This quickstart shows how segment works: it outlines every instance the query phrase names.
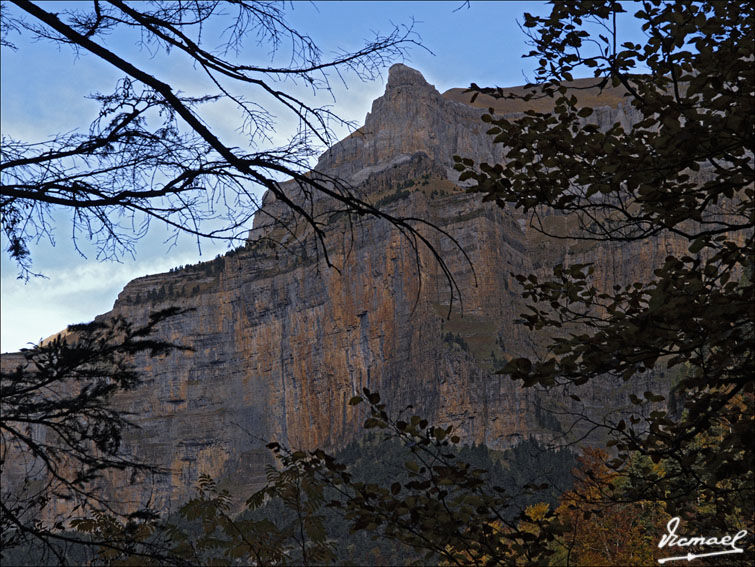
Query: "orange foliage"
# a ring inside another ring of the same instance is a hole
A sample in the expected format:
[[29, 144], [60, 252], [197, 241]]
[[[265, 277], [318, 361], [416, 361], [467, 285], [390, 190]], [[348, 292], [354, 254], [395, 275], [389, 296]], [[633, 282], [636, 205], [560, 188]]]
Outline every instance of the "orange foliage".
[[566, 530], [559, 542], [554, 564], [589, 566], [627, 566], [655, 564], [659, 534], [664, 533], [664, 526], [668, 519], [661, 504], [648, 501], [622, 503], [620, 497], [621, 477], [606, 466], [607, 455], [605, 451], [593, 448], [585, 448], [579, 460], [581, 466], [575, 471], [576, 477], [574, 489], [563, 494], [555, 514]]

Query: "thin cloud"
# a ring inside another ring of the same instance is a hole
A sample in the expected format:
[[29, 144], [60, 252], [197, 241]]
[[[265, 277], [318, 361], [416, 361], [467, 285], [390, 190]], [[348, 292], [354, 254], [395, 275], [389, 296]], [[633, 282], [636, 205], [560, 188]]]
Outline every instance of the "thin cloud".
[[164, 272], [177, 265], [197, 263], [197, 253], [174, 254], [161, 258], [119, 264], [112, 262], [88, 262], [82, 259], [80, 264], [46, 273], [48, 279], [32, 279], [24, 285], [15, 282], [11, 271], [3, 269], [3, 314], [0, 329], [0, 352], [16, 351], [62, 330], [69, 324], [91, 320], [96, 316], [110, 310], [118, 294], [129, 281], [145, 275]]

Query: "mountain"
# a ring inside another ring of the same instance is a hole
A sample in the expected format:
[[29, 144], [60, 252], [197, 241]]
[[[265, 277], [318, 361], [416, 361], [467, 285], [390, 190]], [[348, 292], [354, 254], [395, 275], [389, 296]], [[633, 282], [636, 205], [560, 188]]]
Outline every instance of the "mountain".
[[[647, 278], [669, 252], [682, 253], [685, 242], [664, 239], [642, 244], [596, 244], [548, 238], [531, 228], [529, 219], [464, 192], [452, 167], [455, 154], [481, 161], [500, 161], [503, 150], [493, 146], [480, 117], [490, 100], [466, 104], [469, 95], [456, 88], [441, 95], [419, 72], [401, 64], [391, 67], [384, 95], [374, 102], [363, 126], [328, 150], [320, 159], [313, 175], [336, 179], [387, 212], [426, 220], [420, 231], [442, 255], [462, 296], [452, 302], [451, 288], [437, 261], [422, 247], [416, 255], [411, 242], [385, 220], [344, 215], [329, 198], [316, 198], [311, 211], [324, 225], [326, 251], [335, 268], [328, 267], [311, 231], [270, 194], [265, 196], [246, 245], [215, 260], [133, 280], [120, 293], [111, 312], [99, 317], [120, 315], [139, 323], [151, 312], [173, 304], [193, 309], [163, 325], [163, 337], [191, 346], [196, 350], [136, 361], [146, 380], [141, 389], [118, 395], [117, 403], [138, 426], [124, 439], [130, 452], [170, 470], [147, 488], [110, 478], [119, 495], [135, 502], [149, 497], [172, 508], [189, 495], [200, 474], [209, 474], [241, 496], [264, 483], [264, 467], [273, 461], [264, 444], [273, 440], [300, 449], [343, 447], [358, 435], [365, 415], [347, 401], [365, 387], [379, 392], [394, 413], [407, 406], [435, 423], [452, 425], [464, 441], [502, 450], [529, 436], [547, 440], [560, 436], [572, 424], [568, 413], [584, 409], [562, 392], [547, 394], [524, 388], [494, 373], [508, 357], [541, 353], [546, 337], [530, 335], [515, 319], [526, 310], [512, 273], [548, 275], [555, 264], [596, 263], [594, 282], [602, 288]], [[628, 386], [608, 380], [592, 382], [578, 391], [586, 411], [597, 419], [627, 404]], [[598, 107], [589, 120], [605, 128], [618, 121], [627, 126], [635, 117], [616, 90], [585, 92]], [[549, 231], [565, 235], [573, 228], [568, 217], [550, 215], [543, 219]], [[302, 190], [292, 181], [282, 185], [290, 199], [303, 203]], [[523, 106], [498, 107], [501, 112], [522, 112]], [[567, 434], [574, 439], [585, 431], [578, 427]]]

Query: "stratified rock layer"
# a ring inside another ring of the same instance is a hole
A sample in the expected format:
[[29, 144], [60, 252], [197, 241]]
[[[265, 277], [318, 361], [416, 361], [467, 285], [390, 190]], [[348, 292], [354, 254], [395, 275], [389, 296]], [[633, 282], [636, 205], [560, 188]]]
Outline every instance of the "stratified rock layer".
[[[151, 496], [173, 506], [187, 497], [202, 472], [211, 475], [242, 494], [264, 482], [264, 466], [272, 462], [264, 443], [275, 440], [300, 449], [342, 446], [359, 433], [365, 415], [347, 402], [365, 387], [379, 392], [395, 412], [412, 403], [414, 411], [437, 423], [452, 424], [465, 440], [503, 449], [530, 435], [550, 437], [562, 426], [545, 408], [571, 409], [561, 393], [552, 399], [493, 374], [507, 357], [534, 354], [539, 345], [514, 319], [525, 310], [512, 272], [549, 274], [554, 263], [597, 261], [596, 281], [606, 287], [644, 277], [679, 243], [571, 248], [562, 241], [543, 241], [522, 219], [456, 187], [452, 156], [457, 153], [483, 162], [501, 159], [501, 149], [492, 146], [480, 118], [482, 110], [441, 96], [418, 72], [401, 64], [391, 68], [384, 96], [375, 101], [363, 127], [325, 153], [315, 169], [344, 180], [387, 211], [422, 218], [451, 235], [459, 245], [429, 227], [421, 228], [448, 266], [462, 295], [451, 305], [451, 289], [436, 260], [422, 247], [417, 257], [411, 243], [386, 221], [332, 215], [326, 229], [326, 247], [337, 270], [326, 267], [305, 230], [286, 248], [269, 247], [268, 241], [289, 238], [270, 218], [287, 218], [284, 208], [271, 196], [266, 196], [264, 213], [258, 213], [248, 246], [211, 262], [134, 280], [127, 285], [106, 317], [118, 314], [138, 322], [154, 310], [173, 304], [194, 309], [164, 325], [164, 337], [192, 346], [195, 351], [136, 361], [147, 379], [142, 389], [118, 396], [119, 406], [132, 413], [139, 429], [127, 435], [128, 449], [143, 459], [168, 468], [172, 472], [156, 479]], [[579, 393], [590, 412], [596, 416], [624, 403], [627, 393], [614, 383], [593, 384]], [[607, 125], [633, 119], [623, 104], [598, 109], [591, 120]], [[120, 495], [136, 501], [146, 498], [143, 487], [122, 488]]]

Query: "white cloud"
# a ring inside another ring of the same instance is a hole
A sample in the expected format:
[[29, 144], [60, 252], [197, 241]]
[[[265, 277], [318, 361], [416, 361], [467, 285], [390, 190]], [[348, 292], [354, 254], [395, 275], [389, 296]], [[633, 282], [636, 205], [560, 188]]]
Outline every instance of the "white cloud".
[[[93, 262], [82, 259], [73, 262], [74, 266], [46, 272], [47, 279], [34, 278], [25, 283], [13, 279], [13, 266], [9, 263], [4, 266], [2, 282], [2, 317], [0, 327], [0, 352], [15, 351], [41, 339], [63, 330], [67, 325], [91, 320], [97, 315], [110, 311], [118, 294], [129, 281], [145, 275], [164, 272], [175, 266], [198, 262], [197, 251], [173, 253], [161, 258], [148, 258], [135, 262]], [[210, 255], [201, 259], [210, 259]]]

